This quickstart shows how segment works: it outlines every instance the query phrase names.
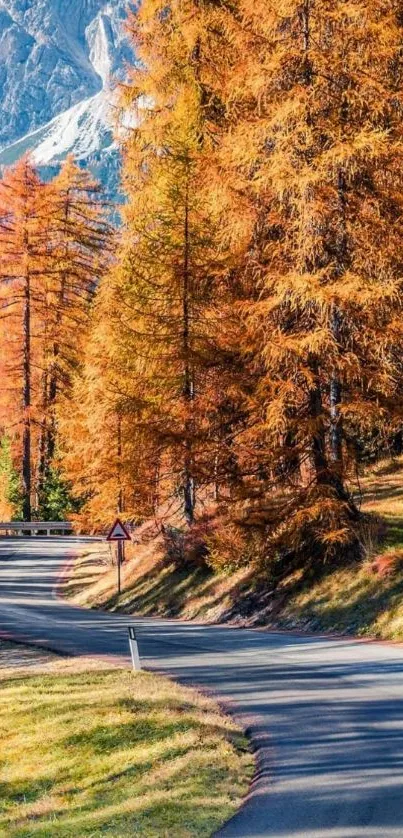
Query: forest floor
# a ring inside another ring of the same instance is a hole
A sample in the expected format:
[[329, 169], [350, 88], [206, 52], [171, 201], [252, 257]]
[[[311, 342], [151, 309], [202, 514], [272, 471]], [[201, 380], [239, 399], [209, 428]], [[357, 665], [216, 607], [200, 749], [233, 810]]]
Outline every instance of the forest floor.
[[166, 678], [143, 672], [136, 673], [95, 659], [67, 659], [31, 648], [0, 641], [0, 727], [2, 731], [2, 756], [0, 770], [0, 837], [9, 838], [43, 838], [57, 834], [58, 838], [97, 837], [106, 834], [114, 838], [137, 835], [147, 838], [175, 835], [179, 838], [207, 838], [237, 810], [248, 789], [254, 769], [254, 762], [245, 738], [232, 720], [221, 712], [213, 700]]
[[111, 553], [108, 545], [94, 544], [77, 561], [70, 575], [63, 583], [63, 595], [80, 605], [146, 616], [165, 616], [209, 622], [227, 622], [231, 624], [356, 635], [398, 640], [403, 640], [403, 457], [391, 462], [380, 463], [362, 479], [362, 508], [383, 518], [386, 524], [386, 538], [381, 548], [368, 543], [365, 557], [362, 561], [328, 573], [316, 582], [303, 583], [298, 575], [290, 578], [273, 593], [256, 583], [254, 571], [246, 567], [231, 575], [217, 575], [203, 568], [179, 569], [165, 559], [162, 537], [148, 533], [147, 525], [138, 535], [138, 543], [130, 546], [129, 560], [122, 569], [122, 592], [119, 598], [116, 593], [116, 568], [111, 565]]

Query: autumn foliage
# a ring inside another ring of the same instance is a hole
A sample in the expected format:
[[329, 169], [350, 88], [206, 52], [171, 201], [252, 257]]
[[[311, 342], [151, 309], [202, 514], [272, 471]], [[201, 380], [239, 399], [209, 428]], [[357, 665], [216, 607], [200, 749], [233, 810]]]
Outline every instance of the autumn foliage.
[[6, 172], [0, 184], [0, 329], [2, 396], [0, 407], [0, 423], [4, 439], [11, 441], [11, 459], [20, 474], [21, 513], [24, 520], [30, 520], [34, 510], [40, 509], [44, 488], [56, 461], [57, 405], [61, 397], [67, 395], [82, 352], [89, 306], [101, 273], [101, 252], [103, 266], [107, 263], [105, 248], [109, 235], [102, 208], [96, 196], [99, 188], [88, 174], [79, 169], [70, 158], [57, 178], [50, 185], [43, 182], [27, 157]]
[[[398, 3], [375, 0], [371, 3], [288, 0], [280, 5], [251, 1], [146, 3], [127, 22], [139, 60], [122, 92], [122, 108], [132, 116], [121, 142], [124, 160], [123, 181], [127, 199], [117, 263], [98, 293], [84, 373], [75, 385], [85, 424], [80, 460], [99, 465], [92, 474], [89, 510], [117, 503], [132, 518], [154, 515], [190, 524], [212, 515], [221, 525], [208, 538], [211, 560], [228, 566], [255, 544], [260, 563], [279, 575], [297, 563], [332, 561], [360, 553], [359, 511], [354, 498], [356, 468], [370, 439], [387, 440], [401, 425], [401, 263], [402, 165], [400, 80], [401, 70], [401, 20]], [[102, 451], [118, 451], [102, 481]], [[80, 488], [89, 478], [85, 467], [76, 471]], [[106, 418], [94, 427], [90, 417], [98, 412]]]
[[[396, 0], [288, 0], [275, 4], [262, 0], [160, 0], [145, 0], [126, 23], [138, 59], [120, 93], [125, 128], [117, 132], [123, 155], [123, 189], [127, 197], [113, 265], [105, 256], [104, 221], [71, 161], [52, 186], [39, 188], [27, 161], [5, 177], [1, 188], [4, 316], [13, 318], [8, 374], [21, 395], [17, 412], [4, 397], [11, 423], [2, 422], [24, 451], [32, 429], [38, 479], [59, 445], [66, 474], [94, 526], [102, 527], [116, 510], [132, 521], [152, 517], [187, 534], [205, 525], [208, 560], [220, 568], [255, 559], [277, 578], [296, 566], [334, 562], [361, 554], [356, 478], [363, 456], [386, 446], [402, 426], [402, 214], [403, 190], [401, 9]], [[27, 293], [32, 294], [32, 394], [28, 400], [25, 362]], [[87, 325], [88, 307], [96, 283], [98, 288]]]

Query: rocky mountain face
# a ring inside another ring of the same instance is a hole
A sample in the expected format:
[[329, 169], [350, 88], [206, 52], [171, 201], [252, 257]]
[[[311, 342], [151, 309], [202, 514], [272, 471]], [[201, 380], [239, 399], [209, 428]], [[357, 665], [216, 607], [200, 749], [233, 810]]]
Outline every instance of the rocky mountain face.
[[101, 177], [109, 191], [115, 191], [119, 158], [113, 136], [113, 125], [116, 118], [113, 89], [114, 83], [123, 74], [125, 62], [133, 59], [123, 31], [127, 0], [11, 0], [0, 0], [0, 167], [15, 162], [25, 151], [30, 151], [36, 163], [47, 173], [51, 174], [68, 153], [73, 153], [77, 159], [88, 165]]

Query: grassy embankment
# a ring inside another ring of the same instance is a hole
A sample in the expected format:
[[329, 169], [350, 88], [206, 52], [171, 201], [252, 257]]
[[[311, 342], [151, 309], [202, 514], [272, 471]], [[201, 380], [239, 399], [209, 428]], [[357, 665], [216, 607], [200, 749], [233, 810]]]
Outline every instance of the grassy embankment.
[[6, 838], [76, 838], [108, 836], [122, 838], [136, 835], [142, 838], [185, 838], [209, 836], [237, 809], [247, 790], [253, 770], [253, 761], [244, 738], [231, 719], [223, 715], [212, 700], [155, 675], [111, 668], [99, 661], [53, 659], [47, 654], [41, 663], [39, 653], [9, 650], [9, 644], [0, 644], [0, 726], [2, 733], [0, 776], [0, 835]]
[[297, 578], [291, 579], [273, 595], [256, 588], [253, 571], [246, 567], [232, 576], [217, 576], [203, 569], [179, 570], [164, 560], [162, 539], [155, 538], [133, 546], [130, 560], [123, 572], [124, 585], [121, 597], [116, 598], [115, 569], [111, 568], [108, 548], [96, 544], [79, 559], [70, 578], [65, 582], [64, 593], [80, 604], [95, 608], [99, 607], [142, 615], [162, 615], [210, 621], [230, 621], [245, 625], [262, 625], [298, 629], [337, 632], [390, 639], [403, 639], [403, 458], [391, 463], [381, 464], [362, 480], [363, 509], [384, 517], [387, 526], [385, 543], [379, 551], [368, 545], [368, 554], [360, 565], [352, 565], [326, 575], [321, 580], [309, 585], [301, 585]]

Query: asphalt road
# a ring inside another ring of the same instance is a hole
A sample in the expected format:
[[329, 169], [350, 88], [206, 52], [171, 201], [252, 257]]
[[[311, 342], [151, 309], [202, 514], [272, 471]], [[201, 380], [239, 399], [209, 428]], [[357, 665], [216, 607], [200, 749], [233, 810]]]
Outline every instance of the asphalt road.
[[[173, 621], [136, 619], [140, 650], [145, 667], [173, 674], [178, 680], [215, 691], [248, 730], [258, 753], [259, 771], [249, 797], [240, 811], [220, 832], [220, 838], [371, 838], [403, 837], [403, 646], [308, 637], [288, 634], [204, 626]], [[74, 608], [56, 598], [54, 588], [62, 566], [80, 543], [69, 538], [0, 540], [0, 633], [74, 655], [100, 654], [128, 660], [127, 626], [129, 618]]]

